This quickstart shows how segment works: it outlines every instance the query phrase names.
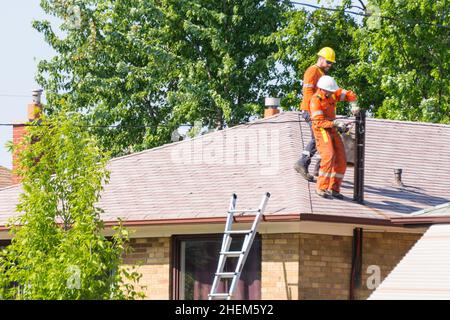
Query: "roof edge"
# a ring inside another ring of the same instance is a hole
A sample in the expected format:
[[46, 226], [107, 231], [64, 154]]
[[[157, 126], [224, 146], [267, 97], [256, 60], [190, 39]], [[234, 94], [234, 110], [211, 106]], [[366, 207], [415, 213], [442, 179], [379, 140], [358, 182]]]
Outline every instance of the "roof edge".
[[[380, 226], [392, 226], [425, 225], [429, 225], [441, 223], [450, 223], [450, 216], [423, 216], [401, 217], [389, 217], [388, 219], [364, 218], [324, 214], [298, 213], [291, 214], [263, 215], [263, 221], [268, 222], [310, 221], [327, 222], [350, 224], [358, 224]], [[162, 219], [148, 220], [123, 220], [121, 225], [128, 226], [159, 225], [197, 224], [222, 223], [226, 222], [226, 217], [203, 217], [201, 218]], [[234, 221], [240, 223], [252, 222], [254, 219], [254, 215], [248, 215], [246, 216], [236, 216]], [[118, 220], [112, 221], [104, 221], [105, 226], [114, 226], [119, 224]], [[0, 231], [9, 230], [5, 225], [0, 225]], [[5, 190], [18, 185], [0, 189], [0, 191]]]
[[[196, 218], [166, 219], [144, 220], [123, 220], [122, 223], [123, 226], [141, 226], [164, 225], [196, 224], [224, 223], [226, 222], [226, 216], [221, 217], [206, 217]], [[269, 215], [263, 215], [263, 222], [279, 222], [300, 221], [300, 214], [296, 213], [291, 214]], [[247, 215], [245, 216], [235, 216], [234, 222], [243, 223], [249, 223], [254, 221], [254, 215]], [[114, 221], [104, 221], [105, 226], [108, 227], [115, 226], [119, 224], [118, 220]], [[11, 229], [4, 225], [0, 225], [0, 231], [4, 231]]]
[[436, 211], [448, 207], [450, 211], [450, 202], [446, 202], [439, 205], [429, 208], [424, 209], [413, 213], [409, 216], [412, 217], [416, 217], [424, 215], [428, 213], [433, 213], [431, 212]]
[[352, 224], [366, 225], [381, 226], [394, 226], [391, 221], [392, 220], [386, 219], [381, 219], [372, 218], [360, 217], [340, 216], [336, 215], [318, 214], [304, 213], [300, 215], [300, 220], [305, 221], [329, 222], [337, 223]]
[[[263, 215], [263, 222], [296, 222], [305, 221], [328, 222], [350, 224], [366, 225], [398, 227], [400, 224], [395, 224], [390, 220], [385, 219], [365, 218], [321, 214], [299, 213], [288, 213], [290, 214], [268, 215]], [[209, 217], [195, 218], [173, 219], [141, 220], [128, 220], [122, 221], [122, 225], [130, 227], [135, 226], [169, 225], [190, 224], [226, 223], [226, 216], [223, 217]], [[246, 216], [235, 216], [235, 222], [242, 223], [249, 223], [254, 221], [254, 215], [248, 215]], [[105, 226], [108, 227], [118, 225], [118, 221], [105, 221]], [[0, 231], [8, 230], [9, 228], [0, 225]]]
[[450, 223], [450, 216], [446, 215], [448, 216], [440, 216], [410, 217], [402, 217], [394, 218], [396, 217], [391, 218], [391, 221], [393, 225], [399, 226], [404, 225], [402, 226], [417, 225], [429, 225], [445, 223]]

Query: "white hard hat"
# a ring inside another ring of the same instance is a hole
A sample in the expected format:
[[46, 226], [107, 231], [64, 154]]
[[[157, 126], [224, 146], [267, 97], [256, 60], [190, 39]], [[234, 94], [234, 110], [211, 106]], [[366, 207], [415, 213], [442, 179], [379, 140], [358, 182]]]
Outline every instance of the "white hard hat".
[[333, 77], [325, 75], [318, 80], [317, 87], [324, 90], [332, 92], [334, 92], [339, 89], [339, 88], [336, 82]]

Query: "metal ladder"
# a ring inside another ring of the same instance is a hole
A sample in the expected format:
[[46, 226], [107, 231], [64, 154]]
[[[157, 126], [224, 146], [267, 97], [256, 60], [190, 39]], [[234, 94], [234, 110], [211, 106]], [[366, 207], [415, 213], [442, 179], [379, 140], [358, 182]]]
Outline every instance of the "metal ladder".
[[[267, 192], [262, 199], [258, 209], [250, 210], [236, 210], [236, 205], [237, 195], [233, 194], [230, 202], [230, 206], [227, 213], [227, 217], [217, 270], [215, 274], [214, 279], [208, 299], [209, 300], [217, 299], [230, 300], [235, 292], [241, 273], [249, 252], [255, 237], [257, 229], [271, 193]], [[240, 215], [247, 213], [256, 213], [251, 229], [247, 230], [231, 230], [235, 213], [240, 213]], [[229, 251], [232, 239], [232, 235], [238, 235], [240, 234], [245, 234], [242, 249], [239, 251]], [[238, 258], [237, 264], [234, 272], [225, 272], [223, 271], [227, 257]], [[232, 279], [228, 292], [222, 293], [217, 293], [218, 285], [222, 279]]]

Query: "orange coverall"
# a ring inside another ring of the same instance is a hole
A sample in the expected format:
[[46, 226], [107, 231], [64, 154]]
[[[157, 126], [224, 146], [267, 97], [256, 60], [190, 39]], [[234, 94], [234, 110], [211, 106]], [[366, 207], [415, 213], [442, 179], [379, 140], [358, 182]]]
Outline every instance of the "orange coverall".
[[333, 121], [336, 117], [336, 102], [341, 101], [356, 101], [356, 96], [353, 92], [342, 89], [339, 89], [327, 99], [325, 90], [318, 89], [311, 99], [310, 105], [310, 109], [313, 125], [313, 130], [318, 150], [321, 156], [321, 162], [318, 180], [317, 181], [317, 189], [324, 190], [333, 190], [339, 193], [346, 169], [346, 157], [343, 143], [334, 125]]
[[309, 112], [310, 110], [310, 101], [317, 88], [316, 86], [318, 81], [322, 75], [325, 75], [324, 71], [316, 65], [312, 65], [305, 71], [303, 81], [303, 99], [301, 105], [301, 110], [305, 110]]

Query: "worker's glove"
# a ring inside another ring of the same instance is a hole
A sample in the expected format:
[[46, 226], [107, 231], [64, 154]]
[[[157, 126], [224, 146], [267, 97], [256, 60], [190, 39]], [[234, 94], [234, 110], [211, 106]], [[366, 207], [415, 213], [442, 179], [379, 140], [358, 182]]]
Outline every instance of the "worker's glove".
[[353, 102], [357, 100], [357, 95], [353, 92], [354, 91], [348, 90], [346, 95], [347, 101], [352, 102]]
[[334, 120], [333, 123], [334, 127], [336, 127], [337, 131], [342, 134], [346, 132], [347, 131], [348, 131], [347, 125], [343, 122], [338, 120]]

